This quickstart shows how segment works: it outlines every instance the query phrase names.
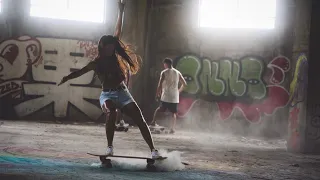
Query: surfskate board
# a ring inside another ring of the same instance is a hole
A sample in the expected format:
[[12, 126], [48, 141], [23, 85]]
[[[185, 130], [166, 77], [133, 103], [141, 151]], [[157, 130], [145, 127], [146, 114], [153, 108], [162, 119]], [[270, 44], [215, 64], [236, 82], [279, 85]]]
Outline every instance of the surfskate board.
[[107, 158], [120, 158], [135, 159], [139, 159], [146, 160], [147, 164], [146, 166], [147, 170], [154, 171], [156, 170], [156, 167], [154, 165], [155, 161], [159, 161], [167, 159], [167, 157], [164, 157], [160, 156], [159, 158], [155, 159], [148, 158], [146, 157], [130, 156], [112, 155], [113, 156], [108, 155], [98, 154], [88, 153], [86, 154], [94, 156], [99, 157], [99, 158], [103, 166], [108, 168], [112, 168], [112, 164], [110, 159]]
[[129, 124], [125, 124], [123, 125], [117, 124], [116, 127], [115, 131], [122, 131], [127, 132], [129, 129]]
[[168, 129], [166, 127], [162, 126], [149, 126], [150, 132], [154, 134], [159, 134], [163, 133], [167, 134], [170, 133]]

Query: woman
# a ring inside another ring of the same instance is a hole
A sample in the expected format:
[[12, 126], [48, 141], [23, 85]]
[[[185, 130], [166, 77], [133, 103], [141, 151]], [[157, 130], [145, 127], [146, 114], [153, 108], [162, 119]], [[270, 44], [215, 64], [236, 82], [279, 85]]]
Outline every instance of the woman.
[[123, 113], [132, 118], [139, 128], [144, 139], [147, 143], [151, 151], [151, 158], [155, 159], [160, 157], [158, 151], [155, 149], [152, 137], [148, 126], [138, 106], [128, 90], [124, 82], [126, 78], [125, 74], [129, 71], [132, 75], [138, 72], [140, 64], [137, 58], [131, 58], [128, 54], [129, 50], [125, 48], [119, 39], [121, 33], [124, 8], [124, 4], [119, 0], [119, 14], [115, 34], [114, 36], [108, 35], [101, 36], [98, 46], [98, 56], [86, 66], [79, 70], [69, 74], [68, 76], [63, 77], [59, 85], [67, 81], [78, 77], [92, 70], [94, 70], [98, 77], [102, 85], [103, 90], [100, 96], [100, 103], [101, 107], [104, 112], [110, 111], [108, 120], [106, 120], [106, 134], [108, 142], [108, 146], [106, 151], [106, 155], [113, 155], [113, 140], [115, 128], [115, 123], [117, 114], [115, 109], [120, 109]]

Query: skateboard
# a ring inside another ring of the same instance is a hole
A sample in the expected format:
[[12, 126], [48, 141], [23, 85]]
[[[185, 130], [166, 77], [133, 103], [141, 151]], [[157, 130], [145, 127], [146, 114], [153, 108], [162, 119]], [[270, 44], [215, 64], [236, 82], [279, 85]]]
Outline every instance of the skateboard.
[[169, 130], [165, 129], [167, 128], [163, 126], [149, 126], [149, 128], [151, 132], [151, 133], [158, 134], [164, 133], [167, 134], [169, 133]]
[[98, 154], [88, 153], [86, 154], [94, 156], [100, 157], [99, 158], [101, 162], [104, 167], [111, 168], [112, 168], [112, 164], [110, 159], [108, 159], [108, 157], [113, 158], [122, 158], [135, 159], [139, 159], [146, 160], [147, 164], [146, 166], [147, 170], [151, 171], [155, 171], [156, 169], [155, 164], [154, 166], [155, 161], [160, 160], [160, 161], [163, 160], [167, 159], [167, 157], [159, 157], [158, 159], [154, 159], [143, 157], [127, 156], [113, 155], [111, 156]]
[[116, 127], [115, 131], [123, 131], [127, 132], [129, 129], [129, 124], [125, 123], [122, 119], [119, 124], [116, 125]]

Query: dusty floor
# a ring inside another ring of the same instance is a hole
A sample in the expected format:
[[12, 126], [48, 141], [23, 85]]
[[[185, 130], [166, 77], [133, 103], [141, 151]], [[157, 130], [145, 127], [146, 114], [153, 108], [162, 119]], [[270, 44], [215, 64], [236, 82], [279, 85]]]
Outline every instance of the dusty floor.
[[[220, 135], [196, 133], [179, 131], [174, 135], [162, 134], [153, 136], [158, 148], [170, 151], [180, 151], [182, 161], [191, 163], [182, 170], [167, 172], [143, 172], [144, 161], [137, 160], [133, 161], [117, 160], [119, 165], [112, 169], [100, 168], [94, 165], [99, 162], [98, 158], [86, 155], [87, 152], [104, 153], [106, 142], [103, 125], [70, 125], [6, 121], [0, 121], [0, 168], [0, 179], [124, 179], [186, 179], [190, 180], [207, 179], [296, 179], [320, 179], [320, 156], [313, 156], [287, 153], [285, 149], [285, 140], [279, 140], [265, 141], [257, 139]], [[148, 150], [137, 128], [132, 128], [127, 132], [116, 132], [115, 141], [116, 154], [149, 155]], [[135, 166], [143, 168], [131, 168]]]

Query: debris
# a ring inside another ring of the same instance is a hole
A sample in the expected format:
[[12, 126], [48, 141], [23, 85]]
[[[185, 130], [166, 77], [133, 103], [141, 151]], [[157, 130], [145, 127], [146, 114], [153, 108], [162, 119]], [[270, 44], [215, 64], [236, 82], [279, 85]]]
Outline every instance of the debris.
[[293, 164], [289, 166], [296, 167], [300, 167], [300, 165], [298, 164]]

